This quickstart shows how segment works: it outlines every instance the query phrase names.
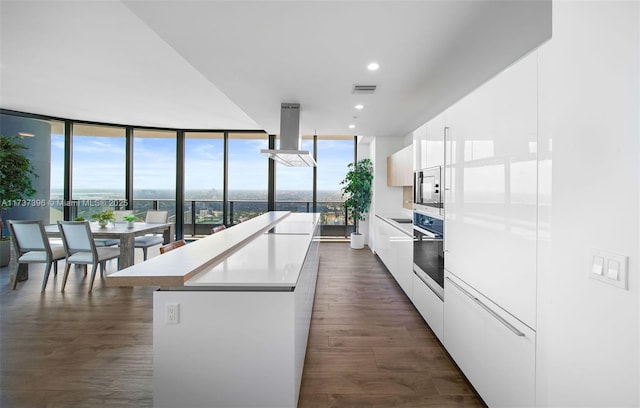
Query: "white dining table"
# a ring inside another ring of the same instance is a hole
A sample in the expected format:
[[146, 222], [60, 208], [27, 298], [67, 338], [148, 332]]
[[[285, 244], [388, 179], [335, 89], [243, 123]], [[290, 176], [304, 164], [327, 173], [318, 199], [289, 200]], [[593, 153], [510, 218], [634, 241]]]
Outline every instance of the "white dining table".
[[[122, 223], [118, 222], [114, 224], [110, 223], [106, 227], [102, 227], [96, 222], [91, 222], [90, 227], [93, 238], [120, 239], [121, 255], [119, 261], [119, 269], [124, 269], [134, 264], [135, 236], [139, 236], [154, 233], [162, 233], [164, 238], [164, 243], [169, 243], [171, 239], [171, 223], [152, 223], [136, 222], [132, 228], [128, 227], [126, 222]], [[53, 224], [45, 226], [46, 234], [51, 237], [62, 237], [57, 224]]]

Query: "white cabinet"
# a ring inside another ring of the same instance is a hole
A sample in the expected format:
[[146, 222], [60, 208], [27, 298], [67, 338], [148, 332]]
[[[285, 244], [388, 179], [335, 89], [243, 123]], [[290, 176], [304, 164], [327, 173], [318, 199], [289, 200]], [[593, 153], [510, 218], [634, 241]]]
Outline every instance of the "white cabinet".
[[444, 346], [489, 407], [533, 407], [535, 403], [535, 332], [500, 308], [469, 286], [449, 273], [445, 273], [444, 336]]
[[411, 236], [388, 223], [381, 216], [376, 216], [376, 252], [389, 271], [408, 297], [411, 297], [412, 290], [413, 240]]
[[426, 160], [424, 164], [426, 168], [437, 166], [443, 166], [445, 159], [444, 143], [445, 141], [445, 114], [440, 114], [427, 123], [426, 136]]
[[429, 287], [415, 272], [413, 275], [413, 286], [411, 299], [413, 304], [432, 330], [439, 340], [444, 343], [443, 310], [444, 307], [443, 302]]
[[457, 103], [446, 111], [446, 124], [448, 128], [445, 179], [445, 268], [459, 277], [500, 306], [534, 329], [536, 320], [536, 242], [537, 220], [537, 59], [535, 53], [520, 61]]
[[414, 170], [422, 169], [437, 166], [443, 166], [445, 157], [444, 144], [445, 139], [444, 134], [446, 124], [445, 121], [445, 114], [442, 113], [413, 132], [414, 142]]
[[418, 170], [426, 168], [427, 146], [427, 124], [424, 124], [413, 132], [414, 156], [414, 170]]
[[392, 252], [395, 259], [393, 275], [400, 286], [408, 297], [411, 298], [412, 294], [413, 280], [413, 239], [405, 233], [390, 225], [392, 229], [392, 233], [390, 236]]
[[381, 260], [389, 270], [391, 270], [392, 256], [390, 245], [390, 226], [382, 219], [376, 216], [375, 221], [376, 240], [375, 245], [376, 253]]

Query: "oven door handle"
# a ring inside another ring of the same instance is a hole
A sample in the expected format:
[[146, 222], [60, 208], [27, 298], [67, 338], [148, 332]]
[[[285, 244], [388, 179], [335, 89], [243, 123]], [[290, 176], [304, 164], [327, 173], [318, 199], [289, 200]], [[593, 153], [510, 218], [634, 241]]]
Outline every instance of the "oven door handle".
[[413, 226], [414, 230], [415, 230], [433, 239], [438, 239], [439, 237], [435, 234], [419, 227], [415, 225]]

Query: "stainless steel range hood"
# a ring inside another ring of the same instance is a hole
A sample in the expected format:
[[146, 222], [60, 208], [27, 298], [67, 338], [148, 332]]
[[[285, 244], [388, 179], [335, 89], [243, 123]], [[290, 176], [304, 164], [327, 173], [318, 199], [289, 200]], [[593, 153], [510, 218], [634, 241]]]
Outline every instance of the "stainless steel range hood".
[[296, 103], [281, 103], [281, 110], [280, 137], [280, 149], [261, 149], [261, 153], [278, 162], [291, 167], [315, 167], [316, 163], [312, 155], [307, 150], [300, 150], [300, 105]]

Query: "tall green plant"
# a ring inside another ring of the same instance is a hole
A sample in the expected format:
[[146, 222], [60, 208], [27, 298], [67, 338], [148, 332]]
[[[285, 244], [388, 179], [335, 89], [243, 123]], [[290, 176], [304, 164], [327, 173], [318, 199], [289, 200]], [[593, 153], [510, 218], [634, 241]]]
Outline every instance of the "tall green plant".
[[369, 210], [371, 202], [372, 196], [373, 165], [370, 159], [362, 159], [348, 165], [348, 171], [343, 181], [341, 181], [342, 198], [346, 198], [344, 205], [346, 210], [350, 212], [355, 224], [355, 230], [359, 235], [359, 221], [364, 219], [364, 214]]
[[24, 150], [28, 149], [20, 143], [21, 137], [17, 136], [5, 137], [0, 136], [0, 239], [3, 239], [3, 229], [2, 210], [10, 208], [18, 201], [33, 196], [36, 191], [33, 187], [32, 178], [37, 176], [29, 159], [20, 152]]

